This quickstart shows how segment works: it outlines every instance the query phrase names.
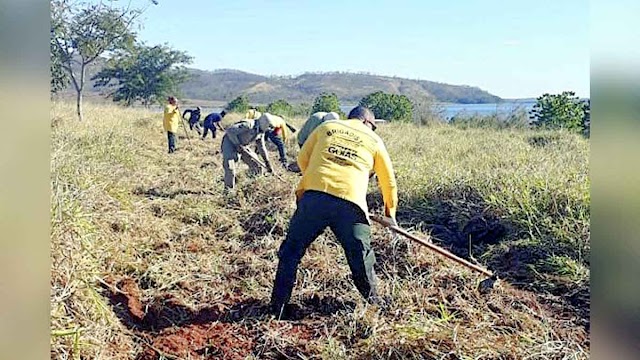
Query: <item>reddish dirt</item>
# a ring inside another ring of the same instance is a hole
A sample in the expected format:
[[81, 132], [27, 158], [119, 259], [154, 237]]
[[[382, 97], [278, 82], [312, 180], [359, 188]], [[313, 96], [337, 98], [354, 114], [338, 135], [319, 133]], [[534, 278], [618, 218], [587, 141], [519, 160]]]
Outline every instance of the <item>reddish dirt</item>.
[[254, 344], [246, 329], [238, 324], [213, 323], [206, 324], [191, 325], [179, 328], [166, 329], [153, 337], [149, 335], [151, 346], [146, 345], [146, 350], [136, 358], [140, 360], [154, 360], [159, 359], [163, 356], [168, 357], [203, 359], [222, 359], [239, 360], [244, 359], [251, 354]]
[[192, 240], [188, 242], [188, 243], [186, 246], [186, 250], [190, 252], [195, 253], [202, 252], [203, 250], [203, 245], [201, 241]]
[[[111, 278], [105, 280], [107, 293], [114, 310], [125, 325], [131, 329], [144, 349], [136, 358], [137, 360], [176, 359], [243, 359], [252, 354], [259, 354], [264, 358], [278, 358], [313, 352], [312, 340], [316, 337], [315, 331], [306, 325], [274, 322], [269, 324], [268, 329], [255, 323], [250, 319], [264, 315], [266, 308], [256, 299], [241, 300], [239, 294], [229, 294], [224, 297], [224, 302], [216, 306], [195, 310], [186, 306], [170, 295], [155, 298], [143, 303], [139, 285], [129, 277], [116, 281]], [[274, 331], [278, 334], [277, 339], [287, 339], [295, 342], [276, 350], [265, 336]]]
[[105, 279], [106, 286], [105, 287], [109, 294], [109, 298], [113, 306], [119, 304], [123, 307], [119, 309], [119, 314], [124, 321], [129, 324], [140, 322], [144, 319], [145, 315], [144, 307], [141, 301], [142, 294], [137, 283], [132, 278], [124, 278], [117, 282], [112, 277]]
[[[319, 353], [317, 341], [324, 336], [322, 329], [311, 323], [303, 323], [298, 320], [311, 316], [327, 315], [355, 307], [353, 303], [329, 297], [314, 296], [304, 301], [302, 306], [292, 306], [290, 310], [291, 319], [285, 322], [271, 321], [261, 321], [266, 313], [266, 305], [255, 299], [246, 299], [238, 289], [222, 295], [222, 300], [214, 306], [193, 309], [171, 295], [167, 294], [144, 300], [139, 284], [128, 276], [117, 281], [112, 278], [105, 279], [105, 291], [115, 312], [134, 335], [134, 339], [142, 346], [143, 351], [137, 355], [136, 360], [179, 359], [244, 359], [251, 355], [264, 359], [298, 358], [302, 355], [309, 357]], [[570, 337], [589, 343], [589, 331], [575, 324], [574, 319], [568, 316], [564, 319], [559, 315], [560, 309], [538, 301], [536, 295], [518, 290], [515, 295], [487, 300], [487, 306], [489, 310], [499, 314], [508, 307], [530, 312], [534, 317], [561, 319], [552, 324], [558, 338]], [[498, 324], [508, 331], [515, 333], [522, 330], [522, 323], [506, 318]], [[355, 329], [358, 334], [352, 339], [368, 338], [368, 329]], [[442, 280], [452, 286], [460, 279], [447, 278]], [[446, 299], [454, 304], [455, 299]]]

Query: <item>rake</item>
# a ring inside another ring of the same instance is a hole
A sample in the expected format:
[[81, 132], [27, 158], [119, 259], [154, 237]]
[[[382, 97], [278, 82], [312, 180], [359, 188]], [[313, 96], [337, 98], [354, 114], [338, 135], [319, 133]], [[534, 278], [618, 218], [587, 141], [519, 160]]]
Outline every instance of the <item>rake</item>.
[[487, 269], [478, 265], [472, 263], [464, 259], [459, 257], [448, 251], [414, 235], [413, 235], [396, 225], [394, 223], [391, 219], [378, 215], [373, 214], [369, 214], [369, 217], [374, 221], [380, 224], [394, 232], [402, 235], [456, 262], [470, 269], [489, 277], [481, 281], [478, 286], [478, 290], [482, 293], [486, 293], [495, 286], [494, 285], [498, 279], [496, 275]]

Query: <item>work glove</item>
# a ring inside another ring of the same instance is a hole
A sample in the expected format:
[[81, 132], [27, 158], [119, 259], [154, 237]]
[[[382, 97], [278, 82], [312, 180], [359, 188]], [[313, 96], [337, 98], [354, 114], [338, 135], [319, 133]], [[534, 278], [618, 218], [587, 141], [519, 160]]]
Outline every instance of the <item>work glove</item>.
[[274, 171], [272, 165], [269, 163], [266, 164], [266, 165], [268, 173], [273, 173]]

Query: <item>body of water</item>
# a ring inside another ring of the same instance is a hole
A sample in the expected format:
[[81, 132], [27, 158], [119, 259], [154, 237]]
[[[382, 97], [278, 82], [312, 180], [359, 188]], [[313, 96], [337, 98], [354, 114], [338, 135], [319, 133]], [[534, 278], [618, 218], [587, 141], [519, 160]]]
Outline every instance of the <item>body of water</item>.
[[[444, 118], [448, 120], [457, 115], [462, 116], [470, 116], [477, 115], [481, 116], [500, 115], [508, 115], [521, 109], [528, 112], [532, 109], [536, 102], [535, 100], [521, 100], [517, 101], [507, 101], [499, 103], [473, 104], [439, 103], [435, 104], [434, 111], [438, 113]], [[347, 114], [355, 105], [341, 105], [341, 110]]]

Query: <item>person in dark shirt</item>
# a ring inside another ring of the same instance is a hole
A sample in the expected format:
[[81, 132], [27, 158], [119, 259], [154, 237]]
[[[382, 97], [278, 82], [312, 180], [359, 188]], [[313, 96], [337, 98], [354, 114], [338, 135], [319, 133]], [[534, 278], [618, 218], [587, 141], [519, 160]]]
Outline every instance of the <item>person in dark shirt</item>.
[[222, 120], [226, 114], [224, 110], [220, 113], [212, 113], [206, 116], [204, 120], [204, 131], [202, 136], [202, 140], [206, 139], [209, 129], [212, 133], [212, 138], [216, 139], [216, 125], [221, 131], [225, 131], [221, 124]]
[[190, 114], [188, 119], [190, 130], [194, 130], [194, 126], [198, 134], [200, 135], [201, 133], [199, 122], [201, 114], [201, 107], [197, 106], [196, 109], [188, 109], [183, 112], [182, 117], [183, 119], [187, 119], [185, 114], [189, 113]]

